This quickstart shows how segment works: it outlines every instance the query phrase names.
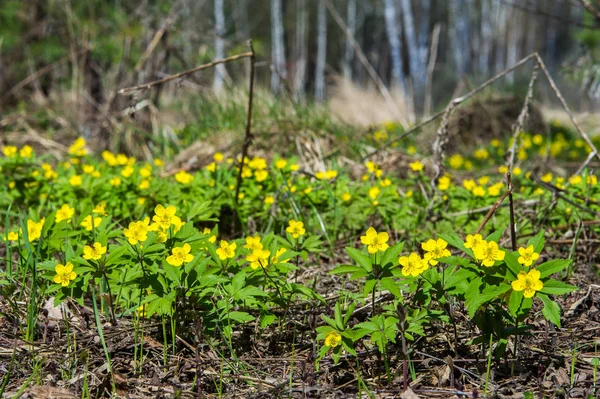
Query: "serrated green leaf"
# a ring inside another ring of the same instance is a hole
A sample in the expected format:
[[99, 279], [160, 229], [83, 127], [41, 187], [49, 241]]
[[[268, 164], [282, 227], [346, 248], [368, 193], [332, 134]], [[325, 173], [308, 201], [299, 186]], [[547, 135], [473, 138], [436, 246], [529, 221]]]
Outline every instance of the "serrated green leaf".
[[399, 256], [404, 247], [404, 243], [400, 242], [389, 248], [385, 251], [382, 259], [381, 264], [384, 268], [385, 267], [390, 263], [393, 265], [397, 265]]
[[402, 298], [402, 294], [400, 289], [396, 281], [392, 278], [387, 277], [380, 280], [381, 285], [387, 290], [391, 293], [397, 298]]
[[560, 271], [564, 269], [570, 265], [571, 261], [566, 259], [554, 259], [537, 266], [536, 268], [540, 273], [540, 278], [544, 278]]
[[576, 291], [578, 287], [553, 279], [548, 279], [550, 280], [545, 281], [542, 290], [539, 291], [544, 294], [557, 295], [561, 295]]
[[354, 260], [364, 269], [370, 272], [372, 271], [372, 265], [371, 258], [359, 250], [355, 249], [357, 248], [348, 247], [347, 246], [346, 250], [350, 257]]
[[533, 237], [528, 241], [527, 246], [532, 245], [534, 246], [534, 251], [539, 254], [543, 250], [545, 243], [545, 231], [541, 230], [537, 235]]

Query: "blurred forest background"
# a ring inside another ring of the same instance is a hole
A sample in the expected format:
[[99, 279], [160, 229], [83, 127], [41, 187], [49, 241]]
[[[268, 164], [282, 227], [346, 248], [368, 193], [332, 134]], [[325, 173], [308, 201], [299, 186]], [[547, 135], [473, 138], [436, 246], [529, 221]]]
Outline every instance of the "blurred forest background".
[[[177, 110], [173, 122], [192, 114], [198, 120], [214, 112], [214, 95], [232, 98], [247, 89], [248, 64], [245, 59], [192, 75], [179, 83], [156, 87], [142, 99], [117, 95], [117, 89], [161, 78], [207, 62], [247, 51], [247, 39], [252, 38], [257, 55], [257, 82], [273, 103], [284, 98], [294, 104], [328, 102], [332, 107], [353, 109], [350, 103], [359, 102], [358, 109], [373, 107], [383, 116], [365, 117], [365, 124], [398, 117], [378, 101], [383, 86], [392, 92], [408, 121], [442, 108], [449, 99], [512, 65], [531, 52], [539, 52], [576, 110], [593, 111], [600, 96], [600, 65], [597, 60], [600, 37], [600, 3], [596, 0], [145, 0], [0, 0], [0, 112], [5, 116], [0, 127], [15, 129], [14, 112], [32, 108], [54, 119], [49, 128], [67, 127], [84, 135], [102, 134], [103, 130], [123, 129], [126, 118], [139, 117], [150, 127], [154, 122], [151, 111]], [[532, 70], [527, 66], [506, 77], [496, 90], [523, 95]], [[151, 115], [140, 116], [145, 108]]]

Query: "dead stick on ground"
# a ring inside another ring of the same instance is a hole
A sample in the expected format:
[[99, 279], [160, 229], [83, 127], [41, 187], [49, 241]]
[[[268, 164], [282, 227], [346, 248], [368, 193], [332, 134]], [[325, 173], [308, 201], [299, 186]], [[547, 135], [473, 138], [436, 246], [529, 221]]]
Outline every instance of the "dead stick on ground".
[[127, 95], [142, 90], [148, 90], [155, 86], [166, 83], [173, 80], [184, 77], [204, 69], [212, 68], [217, 65], [237, 60], [243, 58], [254, 57], [254, 51], [243, 53], [222, 59], [198, 66], [189, 70], [172, 75], [166, 77], [158, 80], [139, 85], [121, 89], [118, 92], [118, 94]]
[[509, 191], [506, 191], [496, 202], [488, 212], [478, 228], [475, 234], [480, 234], [486, 224], [507, 196], [509, 195]]
[[255, 72], [255, 54], [251, 39], [248, 44], [250, 48], [250, 63], [249, 86], [248, 111], [246, 124], [245, 135], [239, 167], [235, 195], [235, 203], [238, 204], [239, 200], [239, 196], [242, 180], [242, 175], [245, 159], [248, 153], [249, 147], [253, 139], [251, 128], [252, 117], [253, 99], [254, 78]]

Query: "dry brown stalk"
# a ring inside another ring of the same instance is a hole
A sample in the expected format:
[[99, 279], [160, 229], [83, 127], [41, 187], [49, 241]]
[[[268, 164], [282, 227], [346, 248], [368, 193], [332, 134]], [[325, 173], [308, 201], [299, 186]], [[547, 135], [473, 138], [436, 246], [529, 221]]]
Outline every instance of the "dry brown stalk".
[[186, 71], [171, 75], [161, 79], [139, 85], [121, 89], [118, 92], [118, 94], [126, 95], [130, 95], [138, 91], [151, 89], [151, 88], [189, 75], [202, 70], [211, 68], [221, 64], [231, 62], [243, 58], [247, 58], [254, 57], [254, 53], [250, 51], [222, 59], [213, 61], [209, 63], [198, 66]]

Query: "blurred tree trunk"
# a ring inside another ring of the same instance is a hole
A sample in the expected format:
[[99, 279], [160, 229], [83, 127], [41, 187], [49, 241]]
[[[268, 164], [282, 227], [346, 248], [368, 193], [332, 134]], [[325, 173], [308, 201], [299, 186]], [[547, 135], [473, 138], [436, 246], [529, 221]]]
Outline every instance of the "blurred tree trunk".
[[325, 72], [327, 45], [327, 14], [326, 4], [327, 0], [319, 0], [318, 6], [317, 37], [317, 53], [315, 79], [315, 97], [317, 101], [323, 101], [325, 98]]
[[285, 52], [284, 39], [283, 20], [281, 0], [271, 0], [271, 19], [272, 61], [273, 70], [271, 76], [271, 88], [273, 92], [278, 93], [280, 89], [281, 79], [287, 79], [286, 61]]
[[401, 0], [401, 7], [404, 26], [404, 31], [407, 47], [407, 51], [409, 62], [409, 75], [412, 79], [413, 83], [413, 90], [418, 93], [419, 93], [423, 90], [425, 77], [423, 73], [426, 68], [422, 65], [414, 21], [414, 17], [410, 0]]
[[395, 2], [394, 0], [384, 0], [384, 6], [385, 24], [390, 48], [390, 52], [392, 63], [392, 84], [406, 91], [406, 85], [404, 80], [402, 54], [401, 39], [401, 35], [398, 27], [397, 12]]
[[[342, 68], [343, 77], [348, 81], [352, 81], [352, 67], [354, 56], [354, 49], [352, 45], [351, 41], [346, 38], [345, 47], [344, 58]], [[356, 20], [357, 14], [356, 5], [356, 0], [348, 0], [347, 15], [347, 26], [349, 32], [354, 38], [356, 34]]]
[[466, 73], [470, 72], [470, 19], [470, 11], [466, 0], [449, 0], [450, 21], [453, 26], [451, 39], [452, 43], [451, 47], [458, 77], [462, 78]]
[[431, 11], [431, 0], [421, 0], [421, 7], [420, 11], [418, 44], [419, 50], [419, 59], [424, 71], [419, 72], [422, 74], [422, 81], [425, 82], [426, 78], [426, 67], [429, 56], [429, 50], [431, 23], [430, 19]]
[[[520, 40], [518, 27], [521, 25], [521, 12], [514, 8], [508, 11], [509, 16], [507, 28], [507, 39], [506, 43], [507, 47], [506, 52], [506, 63], [505, 68], [513, 66], [519, 59]], [[514, 73], [512, 73], [507, 75], [507, 80], [510, 84], [514, 83]]]
[[296, 7], [296, 29], [294, 77], [294, 88], [296, 96], [301, 100], [305, 98], [306, 69], [307, 61], [307, 45], [306, 34], [307, 30], [308, 14], [306, 6], [306, 0], [297, 0]]
[[496, 29], [495, 34], [496, 40], [495, 63], [495, 72], [497, 73], [505, 69], [506, 61], [505, 63], [506, 45], [506, 31], [507, 27], [508, 15], [507, 7], [503, 4], [497, 4], [496, 13]]
[[[215, 59], [221, 59], [225, 57], [225, 51], [224, 34], [225, 28], [224, 5], [224, 0], [215, 0], [214, 4], [215, 20]], [[213, 90], [217, 93], [221, 91], [223, 87], [225, 74], [225, 68], [223, 64], [216, 65], [213, 86]]]
[[482, 76], [489, 76], [489, 67], [492, 56], [494, 33], [494, 18], [492, 5], [490, 2], [494, 0], [482, 0], [481, 7], [481, 18], [480, 23], [481, 31], [480, 33], [481, 41], [479, 49], [479, 53], [478, 68]]

